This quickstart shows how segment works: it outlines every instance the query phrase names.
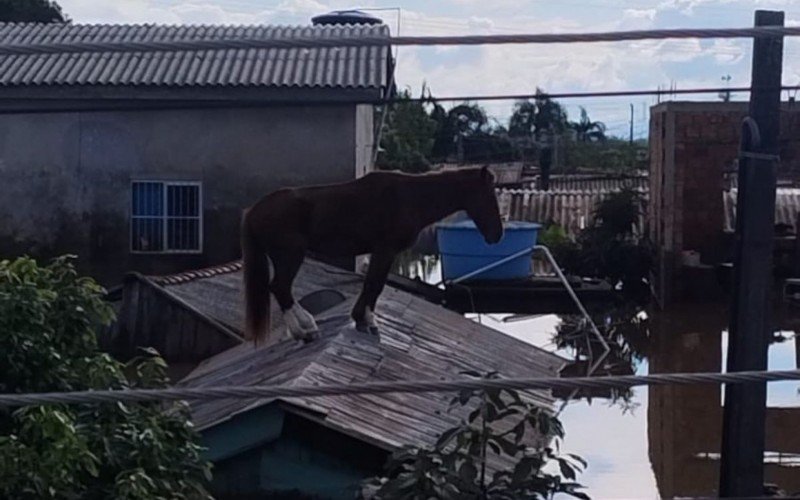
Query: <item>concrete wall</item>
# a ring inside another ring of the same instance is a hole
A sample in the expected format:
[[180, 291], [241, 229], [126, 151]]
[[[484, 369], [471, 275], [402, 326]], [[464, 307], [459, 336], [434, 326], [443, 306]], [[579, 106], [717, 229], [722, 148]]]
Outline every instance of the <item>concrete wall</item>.
[[[125, 270], [135, 270], [147, 273], [164, 273], [219, 263], [240, 257], [238, 235], [241, 210], [267, 193], [281, 187], [351, 180], [356, 174], [356, 113], [354, 105], [337, 106], [186, 110], [82, 112], [0, 115], [0, 256], [7, 257], [27, 253], [43, 257], [69, 252], [79, 254], [79, 266], [107, 284], [117, 283]], [[131, 179], [202, 180], [204, 224], [203, 253], [198, 255], [130, 254], [129, 249]], [[372, 138], [361, 141], [361, 147], [372, 144]]]

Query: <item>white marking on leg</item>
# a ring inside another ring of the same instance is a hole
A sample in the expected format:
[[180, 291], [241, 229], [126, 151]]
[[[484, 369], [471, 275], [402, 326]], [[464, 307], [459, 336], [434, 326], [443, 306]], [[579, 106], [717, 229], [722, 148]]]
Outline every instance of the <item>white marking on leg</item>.
[[294, 304], [293, 309], [295, 310], [301, 326], [305, 332], [310, 333], [316, 332], [319, 330], [314, 318], [311, 314], [298, 304]]
[[295, 303], [292, 307], [287, 310], [283, 311], [284, 321], [287, 327], [287, 332], [293, 339], [300, 340], [309, 340], [313, 338], [314, 334], [318, 332], [318, 328], [312, 315], [301, 307], [300, 305]]
[[284, 324], [286, 325], [288, 334], [295, 340], [304, 338], [304, 331], [296, 312], [294, 306], [293, 306], [287, 310], [283, 311]]
[[367, 307], [364, 314], [364, 321], [369, 328], [377, 328], [376, 316], [375, 315], [371, 308]]

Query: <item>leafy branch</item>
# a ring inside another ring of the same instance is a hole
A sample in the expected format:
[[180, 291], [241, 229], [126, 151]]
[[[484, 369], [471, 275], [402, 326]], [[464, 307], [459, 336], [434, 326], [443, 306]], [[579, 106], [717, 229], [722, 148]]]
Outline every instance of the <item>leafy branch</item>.
[[[463, 390], [451, 400], [451, 410], [459, 407], [468, 412], [467, 417], [456, 426], [442, 433], [434, 445], [427, 447], [407, 446], [394, 453], [387, 463], [385, 476], [372, 478], [364, 483], [364, 497], [374, 499], [418, 499], [437, 498], [457, 500], [478, 499], [550, 499], [558, 492], [582, 499], [589, 498], [576, 481], [577, 476], [588, 464], [578, 455], [560, 453], [559, 448], [564, 435], [563, 425], [551, 412], [524, 400], [517, 391], [506, 389], [488, 389], [484, 390]], [[482, 375], [476, 372], [462, 372], [471, 377], [496, 379], [499, 375], [495, 372]]]

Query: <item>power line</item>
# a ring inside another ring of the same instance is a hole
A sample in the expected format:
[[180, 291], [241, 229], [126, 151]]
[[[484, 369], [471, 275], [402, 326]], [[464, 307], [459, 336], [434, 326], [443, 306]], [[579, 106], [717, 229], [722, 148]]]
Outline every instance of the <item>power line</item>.
[[519, 390], [626, 388], [640, 386], [707, 384], [734, 384], [800, 380], [800, 370], [779, 371], [746, 371], [730, 373], [675, 373], [644, 375], [563, 378], [557, 377], [496, 379], [466, 379], [446, 381], [434, 380], [399, 381], [346, 384], [292, 386], [242, 386], [180, 387], [157, 389], [92, 390], [86, 391], [15, 394], [0, 394], [0, 408], [47, 404], [84, 404], [118, 402], [146, 402], [170, 400], [199, 400], [318, 397], [363, 394], [446, 392], [462, 390], [508, 389]]
[[[153, 100], [146, 103], [138, 102], [136, 106], [126, 105], [113, 102], [106, 104], [100, 103], [89, 106], [75, 105], [50, 106], [46, 108], [17, 105], [18, 98], [0, 98], [0, 114], [39, 113], [49, 114], [53, 113], [89, 111], [144, 111], [184, 109], [247, 108], [306, 106], [335, 106], [365, 104], [380, 106], [403, 103], [416, 103], [431, 104], [441, 102], [519, 101], [534, 100], [538, 98], [561, 99], [606, 98], [640, 96], [666, 96], [696, 94], [717, 94], [723, 91], [734, 93], [751, 91], [751, 87], [716, 87], [708, 88], [608, 91], [518, 94], [449, 96], [438, 97], [325, 99], [290, 100], [286, 99], [236, 100], [195, 100], [173, 99], [162, 101]], [[779, 87], [781, 91], [800, 91], [800, 85]]]
[[794, 27], [767, 27], [720, 29], [671, 29], [584, 33], [437, 36], [354, 36], [341, 37], [329, 35], [322, 37], [250, 38], [236, 38], [217, 40], [195, 40], [135, 42], [131, 41], [4, 44], [0, 46], [0, 55], [15, 55], [80, 52], [126, 52], [248, 49], [283, 49], [410, 46], [535, 44], [612, 42], [625, 41], [696, 38], [700, 39], [719, 38], [754, 38], [800, 36], [800, 26]]

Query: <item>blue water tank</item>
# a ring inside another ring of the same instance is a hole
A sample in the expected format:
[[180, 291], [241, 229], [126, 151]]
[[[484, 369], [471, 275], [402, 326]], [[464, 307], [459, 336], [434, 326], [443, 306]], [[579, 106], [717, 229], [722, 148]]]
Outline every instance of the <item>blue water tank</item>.
[[358, 10], [340, 10], [316, 16], [312, 18], [312, 24], [317, 25], [331, 25], [354, 24], [371, 24], [369, 25], [380, 24], [383, 22], [380, 18], [375, 17]]
[[[442, 275], [445, 280], [453, 280], [526, 249], [535, 247], [541, 224], [518, 221], [504, 223], [504, 236], [498, 244], [488, 245], [472, 219], [464, 221], [441, 223], [437, 225], [437, 240], [442, 266]], [[525, 254], [501, 265], [477, 275], [469, 280], [499, 280], [524, 278], [530, 276], [532, 272], [531, 254]]]

